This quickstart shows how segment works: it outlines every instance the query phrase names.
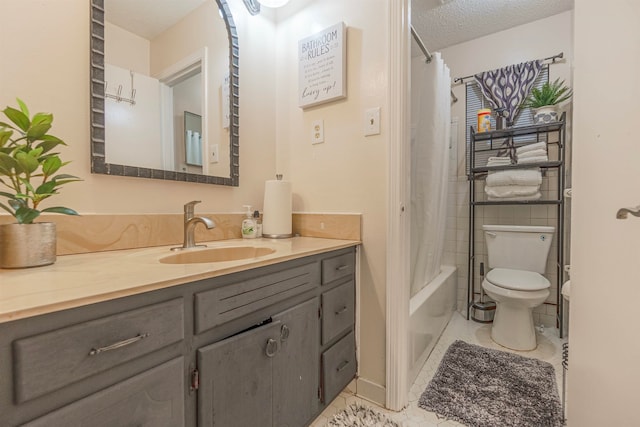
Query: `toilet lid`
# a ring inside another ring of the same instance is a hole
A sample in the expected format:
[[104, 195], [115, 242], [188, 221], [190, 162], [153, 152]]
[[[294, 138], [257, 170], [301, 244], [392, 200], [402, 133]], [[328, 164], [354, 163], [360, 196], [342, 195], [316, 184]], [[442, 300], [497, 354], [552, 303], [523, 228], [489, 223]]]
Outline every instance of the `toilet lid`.
[[502, 288], [521, 291], [534, 291], [547, 289], [550, 287], [550, 283], [545, 277], [538, 273], [529, 271], [499, 268], [495, 268], [488, 272], [485, 279], [493, 284]]

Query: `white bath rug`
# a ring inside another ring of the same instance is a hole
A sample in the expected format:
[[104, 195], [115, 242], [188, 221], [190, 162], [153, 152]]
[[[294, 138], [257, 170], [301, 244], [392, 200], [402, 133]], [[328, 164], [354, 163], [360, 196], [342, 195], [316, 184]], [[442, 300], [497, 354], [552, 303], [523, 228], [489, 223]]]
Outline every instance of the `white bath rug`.
[[357, 403], [353, 403], [343, 410], [335, 414], [328, 423], [327, 426], [332, 427], [368, 427], [372, 426], [379, 427], [400, 427], [397, 423], [371, 408]]

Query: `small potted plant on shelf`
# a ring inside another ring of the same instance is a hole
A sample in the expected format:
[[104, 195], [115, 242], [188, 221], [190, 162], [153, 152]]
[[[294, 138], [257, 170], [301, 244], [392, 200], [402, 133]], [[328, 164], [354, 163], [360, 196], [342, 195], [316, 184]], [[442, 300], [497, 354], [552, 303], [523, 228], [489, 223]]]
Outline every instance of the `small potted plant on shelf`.
[[40, 203], [58, 193], [59, 188], [63, 185], [80, 179], [71, 175], [58, 173], [60, 169], [68, 163], [60, 160], [59, 153], [54, 151], [58, 146], [66, 145], [64, 141], [48, 133], [52, 125], [53, 115], [49, 113], [37, 113], [30, 117], [29, 111], [25, 103], [17, 99], [19, 110], [8, 106], [2, 111], [9, 122], [0, 121], [0, 189], [10, 191], [0, 191], [0, 196], [7, 198], [5, 203], [0, 202], [0, 207], [13, 216], [17, 223], [4, 224], [0, 225], [0, 268], [15, 268], [32, 267], [51, 264], [56, 261], [56, 231], [54, 222], [33, 222], [42, 213], [58, 213], [77, 216], [76, 210], [58, 206], [41, 209]]
[[523, 108], [533, 108], [533, 114], [534, 124], [542, 124], [557, 121], [558, 117], [557, 105], [569, 99], [572, 95], [572, 90], [568, 87], [564, 85], [564, 81], [557, 79], [552, 83], [547, 82], [540, 88], [533, 88], [531, 92], [522, 105]]

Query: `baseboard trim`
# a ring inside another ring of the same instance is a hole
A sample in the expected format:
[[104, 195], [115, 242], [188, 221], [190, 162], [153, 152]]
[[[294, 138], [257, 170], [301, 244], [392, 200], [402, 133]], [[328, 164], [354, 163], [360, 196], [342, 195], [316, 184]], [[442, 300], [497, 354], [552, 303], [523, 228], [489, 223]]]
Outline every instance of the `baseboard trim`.
[[379, 405], [386, 408], [386, 391], [385, 387], [381, 385], [359, 377], [356, 381], [356, 394], [357, 396], [370, 401]]

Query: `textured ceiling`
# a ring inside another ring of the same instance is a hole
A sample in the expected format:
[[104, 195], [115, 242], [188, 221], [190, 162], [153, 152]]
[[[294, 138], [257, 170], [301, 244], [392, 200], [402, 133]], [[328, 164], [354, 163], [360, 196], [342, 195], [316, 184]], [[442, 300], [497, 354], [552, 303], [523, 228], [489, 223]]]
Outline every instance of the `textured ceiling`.
[[[573, 9], [574, 0], [412, 0], [411, 11], [412, 24], [431, 53], [447, 47], [494, 33]], [[422, 55], [415, 43], [412, 43], [412, 56]]]
[[105, 0], [106, 20], [111, 23], [149, 40], [151, 40], [180, 20], [197, 7], [202, 4], [206, 0]]

